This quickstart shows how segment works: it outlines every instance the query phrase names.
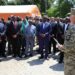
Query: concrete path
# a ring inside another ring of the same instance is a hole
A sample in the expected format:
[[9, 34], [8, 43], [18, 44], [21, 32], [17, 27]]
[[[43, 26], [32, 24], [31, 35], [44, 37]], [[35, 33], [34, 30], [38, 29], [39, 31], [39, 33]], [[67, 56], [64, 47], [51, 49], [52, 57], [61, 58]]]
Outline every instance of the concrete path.
[[1, 61], [0, 64], [0, 75], [64, 75], [64, 67], [63, 66], [65, 65], [61, 64], [58, 64], [57, 60], [53, 59], [52, 57], [48, 60], [40, 60], [38, 59], [39, 55], [36, 55], [32, 57], [27, 59], [24, 58], [20, 60], [19, 58], [14, 59], [11, 57], [6, 58], [8, 59], [3, 59], [2, 63]]

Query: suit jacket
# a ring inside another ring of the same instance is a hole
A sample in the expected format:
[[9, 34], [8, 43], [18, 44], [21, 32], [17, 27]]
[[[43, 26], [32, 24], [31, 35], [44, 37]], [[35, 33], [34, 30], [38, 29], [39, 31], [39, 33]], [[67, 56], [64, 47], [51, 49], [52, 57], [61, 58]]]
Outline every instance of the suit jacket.
[[67, 29], [68, 31], [69, 23], [67, 26], [65, 31], [65, 28], [66, 24], [63, 25], [63, 31], [64, 29], [63, 34]]
[[0, 38], [2, 41], [6, 41], [6, 34], [5, 36], [6, 29], [6, 25], [5, 27], [4, 23], [0, 22]]
[[[40, 40], [41, 39], [48, 39], [49, 41], [49, 36], [51, 33], [52, 29], [50, 23], [46, 22], [44, 23], [45, 25], [44, 29], [43, 26], [43, 22], [38, 26], [38, 30], [37, 34]], [[46, 34], [46, 36], [44, 38], [40, 35], [42, 34]]]
[[19, 25], [18, 24], [16, 28], [15, 29], [13, 22], [11, 20], [11, 22], [7, 24], [6, 34], [8, 38], [12, 38], [12, 36], [20, 32], [20, 30], [21, 26]]
[[57, 25], [57, 39], [60, 44], [63, 44], [64, 42], [64, 28], [63, 30], [64, 23], [58, 22]]
[[52, 27], [52, 33], [50, 34], [54, 35], [54, 38], [56, 38], [57, 32], [57, 27], [56, 23], [52, 22], [50, 22], [50, 23]]

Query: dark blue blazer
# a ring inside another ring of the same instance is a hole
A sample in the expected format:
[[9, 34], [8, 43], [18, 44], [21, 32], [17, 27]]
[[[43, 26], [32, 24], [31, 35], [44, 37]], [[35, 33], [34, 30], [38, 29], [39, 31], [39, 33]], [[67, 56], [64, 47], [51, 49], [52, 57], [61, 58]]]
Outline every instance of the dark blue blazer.
[[43, 23], [42, 23], [38, 26], [38, 30], [37, 34], [40, 39], [43, 38], [39, 35], [42, 34], [46, 34], [45, 38], [49, 38], [49, 34], [50, 35], [52, 31], [52, 27], [51, 27], [50, 23], [46, 22], [44, 23], [45, 25], [44, 29], [43, 27]]

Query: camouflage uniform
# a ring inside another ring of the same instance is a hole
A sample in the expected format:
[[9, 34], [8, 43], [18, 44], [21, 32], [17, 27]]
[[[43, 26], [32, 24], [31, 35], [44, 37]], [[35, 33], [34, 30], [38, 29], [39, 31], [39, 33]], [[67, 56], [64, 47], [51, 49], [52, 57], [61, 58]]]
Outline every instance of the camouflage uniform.
[[75, 75], [75, 25], [69, 25], [69, 27], [67, 31], [65, 32], [65, 36], [64, 47], [63, 52], [64, 50], [64, 69], [65, 73], [64, 71], [65, 75]]

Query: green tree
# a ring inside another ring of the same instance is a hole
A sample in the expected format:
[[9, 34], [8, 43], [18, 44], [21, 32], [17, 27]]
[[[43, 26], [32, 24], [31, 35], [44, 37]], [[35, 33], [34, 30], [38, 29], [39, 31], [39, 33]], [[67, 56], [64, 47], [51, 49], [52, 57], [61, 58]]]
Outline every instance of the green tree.
[[67, 13], [69, 13], [72, 6], [73, 8], [73, 5], [71, 1], [67, 0], [57, 0], [57, 4], [55, 5], [52, 4], [52, 7], [47, 10], [48, 15], [51, 16], [52, 16], [65, 17]]
[[59, 9], [60, 13], [60, 15], [59, 13], [60, 17], [65, 17], [67, 13], [69, 13], [72, 6], [73, 8], [73, 4], [72, 4], [67, 0], [65, 1], [64, 0], [61, 4]]
[[6, 5], [7, 1], [8, 0], [0, 0], [0, 5]]

